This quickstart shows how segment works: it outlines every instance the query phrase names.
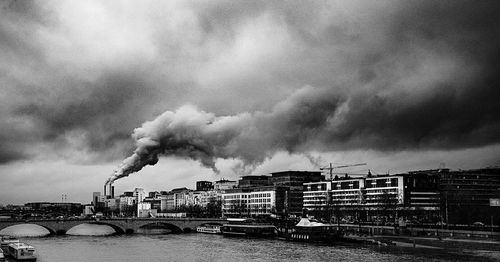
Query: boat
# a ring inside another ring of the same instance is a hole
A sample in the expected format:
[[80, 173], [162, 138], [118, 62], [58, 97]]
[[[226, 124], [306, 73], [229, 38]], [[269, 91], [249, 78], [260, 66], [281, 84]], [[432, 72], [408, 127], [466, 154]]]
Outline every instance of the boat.
[[34, 247], [28, 244], [21, 242], [17, 242], [19, 243], [11, 243], [8, 245], [8, 249], [7, 254], [13, 258], [17, 260], [23, 260], [27, 261], [28, 260], [32, 261], [36, 260], [35, 249]]
[[256, 237], [276, 237], [276, 227], [271, 224], [266, 224], [258, 223], [250, 219], [228, 219], [228, 223], [223, 225], [221, 228], [222, 234], [226, 236], [235, 236]]
[[198, 233], [213, 234], [222, 234], [221, 230], [221, 226], [220, 225], [216, 225], [208, 224], [206, 225], [198, 226], [196, 229], [196, 230]]
[[289, 241], [307, 242], [316, 243], [332, 243], [343, 240], [343, 234], [338, 230], [336, 225], [330, 224], [326, 224], [318, 222], [311, 221], [307, 218], [302, 218], [295, 226], [291, 227], [282, 227], [278, 228], [278, 238]]
[[0, 237], [0, 249], [2, 249], [7, 255], [8, 249], [8, 245], [12, 243], [18, 243], [20, 242], [19, 239], [16, 238], [12, 236], [4, 235]]
[[5, 260], [5, 258], [4, 253], [2, 249], [0, 249], [0, 262], [4, 262]]

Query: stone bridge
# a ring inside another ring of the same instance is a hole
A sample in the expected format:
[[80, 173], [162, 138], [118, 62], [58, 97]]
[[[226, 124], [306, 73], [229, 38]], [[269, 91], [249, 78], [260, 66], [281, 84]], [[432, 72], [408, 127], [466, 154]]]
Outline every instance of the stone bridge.
[[130, 234], [137, 232], [138, 229], [149, 226], [165, 228], [169, 229], [174, 233], [191, 232], [196, 231], [196, 227], [205, 224], [220, 224], [220, 225], [226, 221], [225, 219], [209, 218], [102, 218], [98, 219], [89, 219], [67, 220], [43, 219], [45, 220], [0, 220], [0, 230], [11, 226], [23, 224], [34, 224], [45, 228], [52, 234], [65, 234], [69, 229], [82, 224], [90, 224], [107, 225], [111, 227], [119, 234], [125, 233]]

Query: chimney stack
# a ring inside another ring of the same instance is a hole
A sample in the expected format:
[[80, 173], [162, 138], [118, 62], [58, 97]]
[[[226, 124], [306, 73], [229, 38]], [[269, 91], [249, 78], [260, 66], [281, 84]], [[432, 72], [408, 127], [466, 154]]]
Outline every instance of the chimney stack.
[[106, 196], [106, 186], [107, 186], [105, 183], [104, 188], [103, 195]]
[[114, 186], [111, 186], [111, 198], [114, 198]]

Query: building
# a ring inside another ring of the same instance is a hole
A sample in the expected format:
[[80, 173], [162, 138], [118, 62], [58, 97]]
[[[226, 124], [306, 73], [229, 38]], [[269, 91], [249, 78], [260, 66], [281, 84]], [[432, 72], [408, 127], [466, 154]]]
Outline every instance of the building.
[[104, 200], [105, 205], [104, 203], [106, 213], [110, 212], [113, 214], [119, 213], [120, 205], [119, 198], [108, 198]]
[[438, 181], [438, 187], [440, 202], [441, 220], [447, 223], [454, 224], [471, 224], [476, 222], [500, 224], [500, 208], [496, 206], [490, 206], [490, 200], [500, 198], [500, 167], [485, 168], [466, 170], [457, 170], [443, 169], [425, 170], [409, 172], [411, 174], [435, 177]]
[[303, 201], [304, 183], [324, 181], [324, 177], [321, 172], [311, 171], [283, 171], [271, 173], [270, 183], [275, 187], [285, 188], [285, 196], [283, 199], [283, 204], [277, 206], [277, 214], [285, 216], [301, 216], [303, 211]]
[[344, 212], [348, 210], [352, 212], [359, 212], [360, 206], [364, 203], [365, 197], [362, 190], [364, 187], [364, 179], [346, 176], [342, 178], [337, 178], [332, 181], [325, 181], [305, 183], [304, 200], [304, 208], [312, 215], [328, 220], [337, 212], [341, 209]]
[[349, 176], [337, 177], [332, 181], [305, 183], [304, 206], [310, 214], [324, 219], [341, 218], [352, 221], [358, 220], [367, 221], [383, 220], [387, 222], [393, 222], [400, 217], [410, 218], [415, 217], [424, 218], [428, 220], [436, 220], [439, 216], [439, 192], [437, 186], [437, 177], [420, 174], [374, 175], [370, 173], [366, 175], [359, 174]]
[[222, 211], [224, 216], [258, 216], [263, 215], [290, 216], [301, 216], [303, 209], [303, 197], [304, 183], [321, 181], [325, 179], [321, 172], [301, 171], [284, 171], [272, 173], [270, 176], [245, 176], [240, 179], [237, 189], [228, 189], [222, 192]]
[[157, 211], [151, 208], [151, 204], [147, 202], [137, 203], [137, 217], [144, 218], [151, 217], [155, 217], [157, 213]]
[[282, 209], [283, 204], [286, 190], [284, 187], [264, 186], [266, 187], [243, 188], [239, 188], [227, 190], [222, 194], [222, 214], [226, 217], [247, 217], [268, 216], [275, 215], [278, 209]]
[[219, 191], [221, 191], [235, 188], [236, 186], [237, 188], [237, 182], [235, 181], [233, 181], [222, 179], [218, 181], [215, 181], [214, 184], [214, 190]]
[[209, 181], [197, 181], [196, 184], [196, 191], [208, 191], [213, 189], [213, 183]]
[[81, 203], [59, 202], [32, 202], [24, 204], [24, 209], [36, 214], [46, 215], [61, 216], [71, 216], [80, 215], [84, 212], [84, 207]]
[[136, 199], [136, 203], [142, 203], [146, 196], [146, 194], [143, 188], [135, 188], [133, 192], [133, 195]]
[[96, 206], [100, 199], [101, 193], [102, 192], [93, 192], [92, 197], [92, 202], [91, 200], [92, 205]]
[[257, 187], [268, 186], [272, 185], [270, 180], [270, 176], [267, 176], [264, 175], [260, 176], [242, 176], [240, 180], [238, 182], [238, 188], [246, 188]]
[[135, 214], [136, 208], [135, 209], [136, 202], [136, 198], [130, 194], [123, 194], [119, 196], [119, 212], [121, 216], [125, 216], [129, 217], [137, 215]]
[[167, 193], [161, 197], [160, 204], [162, 212], [165, 211], [169, 211], [176, 210], [182, 207], [186, 206], [190, 203], [196, 201], [191, 198], [190, 200], [189, 193], [193, 190], [190, 190], [184, 187], [180, 188], [176, 188]]
[[185, 205], [188, 206], [201, 206], [201, 195], [202, 191], [197, 191], [189, 190], [185, 195]]

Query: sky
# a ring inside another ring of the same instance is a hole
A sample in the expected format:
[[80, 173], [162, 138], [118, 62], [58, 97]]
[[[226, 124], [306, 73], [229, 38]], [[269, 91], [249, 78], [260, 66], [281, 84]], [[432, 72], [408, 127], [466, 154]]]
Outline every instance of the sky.
[[92, 191], [101, 191], [106, 181], [113, 180], [117, 192], [129, 191], [141, 186], [147, 190], [168, 190], [178, 187], [194, 188], [197, 180], [237, 179], [243, 175], [262, 175], [285, 170], [316, 170], [331, 163], [338, 165], [364, 163], [368, 165], [337, 170], [341, 172], [393, 174], [413, 170], [439, 168], [466, 169], [500, 165], [500, 20], [499, 1], [241, 1], [233, 0], [187, 1], [10, 1], [0, 1], [0, 192], [0, 204], [19, 204], [35, 201], [60, 201], [64, 194], [67, 202], [90, 203]]

